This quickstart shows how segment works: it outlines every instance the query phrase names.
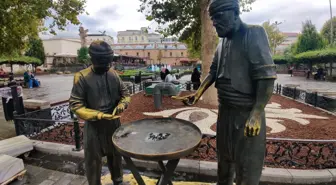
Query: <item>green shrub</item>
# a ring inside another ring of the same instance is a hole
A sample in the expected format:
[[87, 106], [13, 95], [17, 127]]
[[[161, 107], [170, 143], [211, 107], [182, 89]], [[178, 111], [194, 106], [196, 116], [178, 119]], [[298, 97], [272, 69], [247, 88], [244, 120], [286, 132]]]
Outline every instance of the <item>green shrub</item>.
[[298, 63], [311, 63], [309, 62], [316, 63], [327, 63], [332, 62], [336, 60], [336, 48], [327, 48], [327, 49], [311, 51], [306, 52], [298, 54], [299, 55], [294, 56], [294, 61]]
[[289, 60], [284, 56], [279, 55], [275, 55], [274, 57], [273, 55], [273, 59], [274, 63], [280, 65], [281, 64], [285, 64], [289, 63]]

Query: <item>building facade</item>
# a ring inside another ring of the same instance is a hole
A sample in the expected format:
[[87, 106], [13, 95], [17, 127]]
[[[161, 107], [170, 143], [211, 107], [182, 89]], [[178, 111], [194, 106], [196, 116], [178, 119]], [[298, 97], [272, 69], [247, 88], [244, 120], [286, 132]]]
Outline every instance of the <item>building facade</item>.
[[86, 42], [88, 46], [94, 41], [101, 40], [99, 41], [104, 41], [111, 45], [115, 44], [114, 43], [114, 38], [108, 35], [104, 34], [88, 34], [86, 38]]
[[43, 40], [43, 44], [45, 52], [46, 57], [46, 61], [44, 63], [43, 67], [47, 68], [51, 68], [51, 67], [61, 63], [67, 64], [71, 63], [75, 63], [77, 58], [77, 52], [81, 47], [81, 43], [79, 39], [72, 39], [57, 38], [53, 39], [49, 39]]
[[188, 52], [187, 48], [184, 44], [180, 43], [168, 44], [170, 43], [148, 43], [146, 44], [117, 44], [113, 45], [113, 48], [116, 54], [128, 56], [132, 56], [139, 57], [143, 58], [146, 62], [148, 64], [164, 64], [177, 65], [181, 65], [181, 61], [185, 61], [188, 57]]
[[297, 41], [299, 34], [300, 33], [285, 32], [281, 33], [284, 34], [286, 36], [285, 41], [278, 46], [276, 48], [276, 54], [283, 54], [286, 49], [287, 48], [289, 47]]

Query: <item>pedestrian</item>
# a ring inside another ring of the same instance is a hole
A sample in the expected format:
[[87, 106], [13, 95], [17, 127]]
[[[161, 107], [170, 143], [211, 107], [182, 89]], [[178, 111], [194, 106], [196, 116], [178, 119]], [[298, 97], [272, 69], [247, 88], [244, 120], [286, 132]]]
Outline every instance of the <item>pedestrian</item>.
[[193, 89], [196, 90], [198, 89], [201, 83], [200, 79], [201, 75], [200, 72], [199, 72], [197, 67], [195, 68], [194, 69], [194, 70], [191, 76], [191, 80], [193, 85]]
[[80, 118], [86, 121], [84, 129], [84, 150], [86, 173], [89, 185], [101, 185], [102, 157], [106, 156], [108, 168], [111, 174], [112, 180], [114, 185], [123, 185], [122, 157], [116, 150], [112, 142], [112, 136], [120, 124], [119, 114], [126, 109], [130, 101], [130, 95], [126, 87], [116, 72], [111, 67], [113, 56], [114, 53], [109, 44], [103, 41], [94, 41], [89, 48], [89, 52], [92, 62], [92, 66], [85, 69], [75, 74], [74, 78], [74, 82], [69, 102], [71, 110]]
[[294, 68], [292, 65], [289, 69], [289, 72], [292, 78], [293, 75], [293, 72]]

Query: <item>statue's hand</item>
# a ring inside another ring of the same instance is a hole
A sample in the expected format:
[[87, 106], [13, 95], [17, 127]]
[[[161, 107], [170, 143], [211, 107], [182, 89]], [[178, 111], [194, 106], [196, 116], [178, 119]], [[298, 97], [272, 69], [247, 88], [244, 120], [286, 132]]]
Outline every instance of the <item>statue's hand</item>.
[[120, 118], [120, 116], [116, 116], [111, 114], [100, 113], [99, 115], [98, 113], [98, 120], [111, 120], [115, 119]]
[[260, 134], [261, 124], [261, 112], [257, 111], [252, 111], [246, 123], [244, 133], [245, 136], [250, 137], [258, 136]]
[[126, 109], [126, 105], [123, 103], [119, 103], [115, 109], [114, 110], [112, 114], [113, 116], [117, 115], [121, 113]]
[[172, 96], [173, 99], [182, 100], [183, 103], [188, 106], [192, 106], [192, 105], [196, 104], [200, 97], [196, 94], [190, 94], [192, 95], [187, 95], [182, 97], [176, 96]]

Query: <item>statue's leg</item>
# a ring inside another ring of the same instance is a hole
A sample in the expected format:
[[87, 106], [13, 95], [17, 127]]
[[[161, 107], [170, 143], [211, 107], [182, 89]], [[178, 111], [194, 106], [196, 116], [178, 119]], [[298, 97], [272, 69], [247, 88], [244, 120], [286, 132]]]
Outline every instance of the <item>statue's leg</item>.
[[233, 158], [232, 155], [233, 150], [232, 141], [232, 125], [231, 120], [230, 111], [229, 107], [221, 105], [219, 105], [219, 108], [217, 124], [217, 148], [218, 170], [218, 185], [231, 185], [233, 184], [234, 176], [235, 171]]
[[107, 160], [107, 165], [111, 174], [111, 177], [114, 184], [115, 185], [122, 184], [123, 180], [122, 157], [121, 156], [116, 150], [113, 144], [112, 139], [113, 134], [115, 131], [120, 125], [120, 120], [114, 120], [110, 121], [106, 121], [106, 126], [104, 129], [105, 133], [102, 139], [104, 142], [103, 147], [106, 152]]
[[253, 137], [244, 137], [244, 129], [239, 129], [239, 140], [237, 144], [236, 163], [236, 185], [259, 185], [259, 183], [263, 167], [266, 147], [266, 130], [265, 113], [263, 113], [261, 120], [262, 123], [261, 128], [260, 135]]
[[84, 147], [85, 165], [86, 175], [88, 180], [88, 184], [91, 185], [100, 185], [101, 183], [101, 179], [102, 157], [99, 140], [97, 136], [97, 132], [96, 128], [91, 124], [93, 123], [86, 123], [84, 129]]

